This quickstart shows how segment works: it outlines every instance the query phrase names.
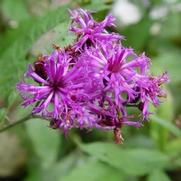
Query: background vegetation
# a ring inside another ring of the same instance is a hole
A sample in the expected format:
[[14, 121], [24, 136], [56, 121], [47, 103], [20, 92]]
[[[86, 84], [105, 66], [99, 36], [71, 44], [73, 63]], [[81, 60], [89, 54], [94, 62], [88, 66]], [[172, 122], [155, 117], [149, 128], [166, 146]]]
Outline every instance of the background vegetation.
[[[49, 129], [47, 121], [34, 118], [27, 120], [30, 110], [24, 109], [20, 106], [21, 100], [16, 91], [15, 85], [22, 77], [23, 73], [26, 69], [27, 64], [33, 62], [36, 57], [41, 53], [51, 52], [53, 43], [59, 44], [62, 47], [72, 42], [74, 37], [66, 31], [70, 22], [68, 12], [68, 8], [74, 8], [81, 7], [95, 11], [94, 15], [97, 20], [101, 20], [110, 11], [119, 5], [111, 0], [29, 0], [0, 0], [0, 133], [0, 180], [14, 181], [12, 180], [22, 181], [110, 181], [181, 181], [181, 175], [181, 88], [181, 0], [142, 0], [138, 1], [134, 0], [130, 1], [137, 9], [141, 15], [139, 20], [130, 24], [121, 22], [125, 18], [117, 13], [118, 19], [118, 28], [111, 30], [123, 34], [126, 38], [123, 44], [134, 48], [140, 54], [143, 50], [152, 60], [152, 72], [157, 75], [164, 70], [168, 71], [171, 81], [167, 87], [168, 97], [158, 110], [151, 110], [157, 114], [152, 115], [149, 122], [139, 129], [127, 127], [125, 126], [122, 131], [125, 140], [123, 145], [115, 145], [113, 141], [113, 136], [111, 132], [93, 130], [87, 131], [72, 130], [66, 139], [62, 132]], [[126, 11], [128, 17], [131, 12], [124, 8], [119, 13]]]

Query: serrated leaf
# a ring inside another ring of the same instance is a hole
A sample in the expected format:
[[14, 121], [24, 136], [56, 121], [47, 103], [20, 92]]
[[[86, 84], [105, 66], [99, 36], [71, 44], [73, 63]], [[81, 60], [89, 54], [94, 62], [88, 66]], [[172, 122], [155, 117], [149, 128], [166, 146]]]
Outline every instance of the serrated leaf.
[[67, 6], [64, 6], [58, 9], [48, 13], [44, 17], [36, 18], [32, 18], [24, 22], [20, 25], [18, 29], [16, 29], [14, 33], [11, 33], [12, 40], [9, 40], [9, 42], [6, 46], [3, 53], [0, 57], [0, 84], [4, 86], [0, 87], [1, 96], [6, 95], [11, 91], [15, 89], [15, 85], [18, 80], [22, 76], [22, 72], [25, 70], [25, 66], [29, 63], [31, 63], [26, 60], [26, 55], [38, 38], [38, 37], [52, 28], [56, 26], [60, 23], [64, 21], [68, 21], [68, 17]]
[[70, 22], [62, 22], [52, 29], [46, 33], [41, 36], [38, 40], [33, 46], [31, 52], [34, 56], [38, 56], [40, 54], [44, 54], [51, 53], [52, 49], [52, 44], [54, 44], [60, 46], [60, 48], [63, 48], [71, 44], [74, 40], [76, 38], [74, 34], [68, 31], [69, 23]]
[[53, 164], [56, 161], [58, 154], [60, 143], [60, 133], [48, 127], [46, 120], [38, 119], [32, 119], [26, 122], [26, 127], [28, 135], [29, 135], [33, 145], [34, 150], [38, 157], [40, 158], [41, 162], [43, 168], [47, 168]]
[[100, 160], [105, 162], [110, 165], [125, 172], [126, 174], [131, 175], [143, 175], [149, 173], [154, 170], [166, 167], [168, 164], [168, 157], [160, 152], [155, 150], [145, 149], [120, 149], [117, 145], [105, 143], [91, 143], [93, 144], [81, 145], [80, 144], [80, 148], [87, 153], [95, 157]]

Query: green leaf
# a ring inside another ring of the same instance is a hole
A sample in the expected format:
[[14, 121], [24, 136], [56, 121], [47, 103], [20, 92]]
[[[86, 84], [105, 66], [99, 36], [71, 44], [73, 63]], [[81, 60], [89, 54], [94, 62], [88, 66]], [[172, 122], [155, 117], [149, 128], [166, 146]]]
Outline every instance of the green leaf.
[[178, 139], [175, 139], [171, 141], [167, 144], [166, 151], [168, 154], [179, 154], [177, 153], [181, 154], [181, 139], [180, 138], [176, 138]]
[[42, 173], [42, 180], [44, 181], [48, 181], [52, 180], [53, 181], [57, 181], [61, 179], [59, 178], [63, 178], [66, 175], [72, 170], [76, 167], [77, 161], [81, 161], [83, 160], [82, 155], [81, 155], [76, 152], [72, 152], [72, 153], [65, 157], [57, 163], [55, 164], [51, 167], [46, 170]]
[[157, 115], [160, 115], [158, 116], [164, 119], [169, 119], [167, 120], [172, 121], [174, 117], [174, 104], [173, 97], [171, 93], [167, 88], [166, 90], [167, 96], [165, 100], [164, 98], [164, 102], [156, 109]]
[[133, 148], [138, 148], [143, 147], [149, 149], [155, 148], [154, 147], [154, 143], [152, 139], [148, 136], [145, 135], [141, 133], [134, 135], [134, 137], [132, 136], [128, 137], [124, 143], [125, 148], [126, 147]]
[[178, 137], [181, 137], [181, 130], [175, 126], [175, 125], [168, 121], [160, 118], [154, 115], [152, 115], [151, 117], [150, 115], [150, 120], [155, 122], [159, 124], [170, 131], [172, 134]]
[[176, 84], [172, 86], [171, 85], [171, 90], [174, 100], [174, 105], [175, 113], [175, 117], [178, 117], [180, 115], [181, 111], [181, 98], [180, 94], [181, 90], [181, 84]]
[[[2, 37], [1, 35], [1, 39], [2, 44], [0, 47], [1, 55], [0, 56], [0, 84], [4, 86], [0, 87], [1, 96], [4, 97], [11, 93], [15, 89], [15, 85], [22, 76], [26, 66], [29, 63], [31, 63], [27, 58], [32, 47], [39, 37], [50, 30], [55, 27], [61, 31], [58, 42], [62, 46], [61, 44], [65, 44], [66, 40], [70, 41], [70, 36], [66, 34], [68, 30], [68, 24], [69, 20], [68, 11], [68, 6], [63, 6], [53, 11], [48, 13], [42, 17], [35, 18], [35, 17], [30, 18], [22, 22], [17, 29], [8, 32]], [[100, 6], [95, 6], [100, 10], [105, 10]], [[47, 49], [46, 43], [44, 48]], [[93, 10], [94, 8], [89, 7]], [[49, 45], [51, 41], [47, 44]], [[5, 51], [1, 51], [2, 49]]]
[[181, 42], [181, 36], [180, 32], [181, 26], [181, 19], [180, 17], [181, 15], [179, 11], [170, 11], [168, 15], [167, 14], [167, 19], [166, 17], [164, 22], [163, 20], [163, 23], [161, 27], [160, 36], [163, 38], [174, 40], [176, 42]]
[[125, 36], [126, 40], [122, 42], [124, 43], [123, 44], [129, 47], [130, 46], [134, 48], [135, 50], [140, 51], [143, 49], [150, 35], [149, 32], [150, 27], [152, 23], [152, 22], [146, 15], [140, 22], [134, 25], [131, 25], [127, 27], [122, 31], [120, 33]]
[[38, 181], [36, 180], [41, 181], [42, 181], [41, 173], [42, 169], [38, 166], [34, 164], [33, 166], [29, 166], [28, 169], [28, 173], [27, 177], [25, 177], [23, 181]]
[[161, 170], [156, 170], [150, 174], [147, 180], [148, 181], [171, 181], [171, 179], [165, 174], [166, 173]]
[[[6, 46], [3, 47], [4, 51], [1, 55], [0, 58], [0, 84], [4, 86], [0, 87], [1, 96], [6, 95], [11, 91], [15, 89], [15, 85], [17, 81], [21, 78], [22, 74], [25, 70], [25, 66], [29, 63], [31, 63], [26, 60], [26, 57], [29, 51], [33, 45], [42, 34], [48, 31], [52, 28], [63, 22], [69, 21], [68, 20], [67, 6], [64, 6], [58, 9], [48, 13], [44, 16], [39, 18], [32, 18], [26, 21], [21, 23], [19, 27], [8, 35], [6, 36], [11, 37], [6, 45]], [[2, 42], [6, 42], [6, 38], [5, 40], [4, 38]]]
[[[163, 151], [164, 150], [169, 138], [169, 130], [162, 126], [163, 125], [158, 124], [155, 122], [151, 122], [151, 130], [150, 128], [151, 135], [155, 141], [156, 144], [159, 149]], [[167, 97], [163, 104], [162, 104], [157, 108], [155, 108], [156, 115], [160, 118], [165, 120], [166, 121], [172, 122], [172, 121], [174, 117], [174, 108], [173, 99], [168, 89], [167, 91]]]
[[166, 147], [165, 151], [171, 158], [172, 156], [172, 162], [173, 164], [171, 165], [172, 167], [171, 166], [172, 170], [174, 166], [178, 168], [179, 167], [180, 169], [181, 165], [181, 139], [180, 138], [172, 140], [167, 143], [167, 147]]
[[25, 0], [4, 0], [2, 1], [2, 5], [1, 9], [4, 15], [8, 17], [7, 18], [18, 21], [25, 20], [23, 19], [29, 18], [28, 8]]
[[0, 108], [0, 122], [4, 120], [4, 118], [6, 115], [6, 109], [4, 108]]
[[81, 163], [70, 172], [71, 173], [62, 179], [62, 178], [58, 181], [75, 181], [73, 180], [80, 181], [85, 181], [83, 180], [90, 181], [102, 181], [119, 180], [119, 181], [123, 180], [123, 177], [120, 171], [104, 164], [98, 161], [94, 160], [88, 160], [87, 162]]
[[81, 145], [80, 144], [80, 148], [87, 153], [97, 158], [98, 159], [107, 163], [110, 165], [123, 171], [127, 174], [130, 175], [143, 175], [149, 173], [154, 170], [166, 167], [168, 163], [168, 157], [160, 152], [156, 151], [157, 150], [145, 149], [120, 149], [117, 145], [105, 143], [91, 143], [93, 144]]
[[91, 1], [91, 3], [84, 6], [84, 8], [92, 11], [96, 11], [96, 12], [110, 9], [110, 7], [109, 3], [106, 3], [106, 0], [100, 0], [98, 1]]
[[180, 71], [181, 63], [180, 59], [181, 55], [180, 51], [176, 49], [169, 52], [167, 51], [163, 51], [158, 57], [154, 58], [153, 59], [154, 63], [152, 68], [155, 73], [159, 74], [164, 71], [167, 71], [169, 75], [170, 80], [170, 84], [180, 83], [181, 81]]
[[33, 147], [35, 152], [39, 157], [41, 160], [42, 166], [43, 168], [47, 168], [53, 164], [56, 160], [58, 155], [58, 152], [60, 144], [60, 133], [48, 127], [47, 124], [46, 120], [38, 119], [32, 119], [27, 122], [26, 123], [27, 132], [30, 137], [32, 141]]
[[59, 46], [62, 48], [71, 44], [74, 40], [76, 38], [73, 33], [69, 32], [68, 30], [69, 22], [63, 22], [57, 25], [57, 26], [53, 28], [49, 31], [41, 36], [38, 40], [33, 46], [31, 50], [31, 54], [35, 55], [33, 56], [39, 56], [37, 55], [51, 53], [52, 51], [52, 44], [54, 44]]

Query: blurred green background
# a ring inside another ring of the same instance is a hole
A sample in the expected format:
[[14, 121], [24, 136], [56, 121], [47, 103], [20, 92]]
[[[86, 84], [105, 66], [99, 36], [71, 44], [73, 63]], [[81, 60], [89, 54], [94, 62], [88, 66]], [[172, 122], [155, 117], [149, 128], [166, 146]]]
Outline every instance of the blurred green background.
[[[99, 0], [1, 0], [0, 3], [0, 181], [85, 181], [181, 181], [181, 63], [181, 0], [175, 0]], [[165, 70], [169, 72], [170, 82], [166, 88], [168, 96], [164, 103], [157, 109], [150, 108], [155, 114], [150, 117], [150, 121], [146, 123], [142, 128], [138, 129], [125, 126], [122, 131], [125, 142], [121, 145], [114, 145], [112, 132], [101, 131], [97, 130], [86, 131], [72, 130], [66, 138], [60, 131], [49, 129], [47, 121], [38, 119], [27, 120], [27, 115], [29, 115], [31, 110], [24, 109], [20, 106], [21, 100], [16, 91], [15, 85], [21, 78], [26, 69], [27, 64], [31, 63], [39, 54], [44, 53], [51, 52], [53, 43], [59, 44], [62, 47], [72, 42], [74, 38], [67, 30], [70, 23], [68, 12], [68, 8], [79, 8], [77, 7], [93, 10], [95, 19], [102, 20], [107, 13], [111, 12], [117, 17], [117, 28], [109, 30], [118, 32], [126, 37], [126, 40], [122, 43], [126, 46], [134, 48], [138, 54], [145, 51], [147, 56], [151, 57], [152, 61], [152, 68], [151, 73], [157, 75]]]

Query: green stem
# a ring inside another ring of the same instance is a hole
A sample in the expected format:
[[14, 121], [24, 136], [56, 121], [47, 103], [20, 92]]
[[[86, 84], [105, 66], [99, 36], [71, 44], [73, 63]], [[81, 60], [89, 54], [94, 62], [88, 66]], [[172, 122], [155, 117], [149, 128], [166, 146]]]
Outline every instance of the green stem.
[[28, 120], [32, 118], [35, 118], [30, 114], [21, 119], [13, 123], [8, 124], [4, 126], [1, 128], [0, 129], [0, 133], [10, 128], [15, 126]]

